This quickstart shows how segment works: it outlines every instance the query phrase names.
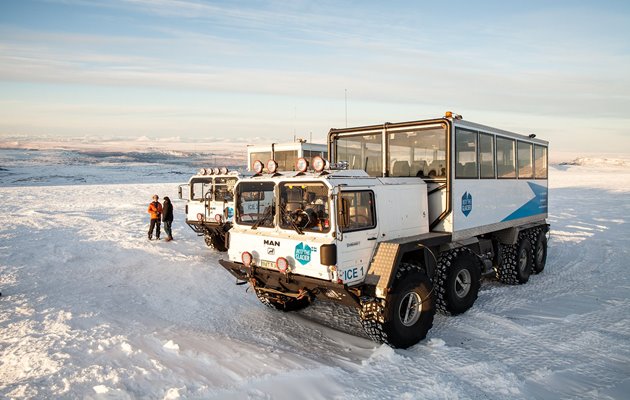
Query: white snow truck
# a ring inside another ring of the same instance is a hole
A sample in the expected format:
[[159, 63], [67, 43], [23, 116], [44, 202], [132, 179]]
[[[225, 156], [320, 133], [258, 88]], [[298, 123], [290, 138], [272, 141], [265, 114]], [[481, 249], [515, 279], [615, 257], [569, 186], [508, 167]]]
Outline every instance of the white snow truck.
[[205, 243], [219, 251], [227, 251], [227, 246], [225, 241], [226, 233], [231, 227], [234, 214], [234, 187], [241, 174], [235, 171], [229, 171], [226, 167], [216, 168], [201, 168], [196, 175], [192, 176], [187, 184], [179, 185], [179, 198], [187, 200], [185, 211], [187, 225], [200, 236], [204, 236]]
[[425, 338], [433, 323], [435, 310], [455, 316], [468, 310], [477, 299], [481, 277], [492, 275], [505, 284], [526, 284], [531, 274], [544, 270], [547, 253], [547, 141], [465, 121], [458, 115], [449, 112], [437, 119], [330, 130], [328, 137], [330, 164], [318, 156], [312, 159], [310, 171], [306, 159], [299, 159], [297, 172], [276, 172], [276, 163], [271, 159], [265, 172], [261, 163], [255, 166], [256, 175], [239, 181], [235, 189], [235, 220], [229, 235], [228, 259], [219, 262], [242, 283], [249, 283], [262, 304], [285, 311], [298, 310], [316, 299], [338, 302], [356, 307], [366, 333], [371, 339], [395, 347], [406, 348]]

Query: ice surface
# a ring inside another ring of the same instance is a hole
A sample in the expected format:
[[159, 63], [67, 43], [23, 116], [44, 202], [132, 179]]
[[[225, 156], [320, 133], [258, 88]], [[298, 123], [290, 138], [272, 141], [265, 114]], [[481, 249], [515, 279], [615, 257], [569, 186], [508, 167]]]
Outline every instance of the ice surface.
[[[101, 398], [320, 399], [343, 398], [370, 399], [489, 399], [626, 398], [630, 384], [630, 295], [629, 261], [630, 169], [627, 164], [587, 162], [550, 168], [550, 219], [552, 230], [546, 270], [521, 286], [508, 286], [486, 280], [474, 307], [459, 317], [438, 316], [426, 340], [407, 350], [393, 350], [364, 338], [354, 310], [321, 302], [299, 313], [280, 313], [265, 308], [217, 264], [222, 255], [211, 250], [182, 222], [184, 202], [177, 200], [177, 183], [185, 182], [198, 166], [156, 157], [148, 162], [123, 154], [103, 162], [98, 156], [64, 152], [33, 152], [21, 150], [0, 150], [0, 201], [3, 206], [0, 247], [0, 398]], [[147, 205], [153, 193], [171, 197], [175, 207], [174, 242], [146, 241]], [[163, 171], [152, 179], [149, 171]]]

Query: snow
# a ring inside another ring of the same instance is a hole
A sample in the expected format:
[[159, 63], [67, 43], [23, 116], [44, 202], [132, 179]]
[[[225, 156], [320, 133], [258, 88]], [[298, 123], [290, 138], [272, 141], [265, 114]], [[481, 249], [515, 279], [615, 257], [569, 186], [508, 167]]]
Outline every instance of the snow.
[[[187, 181], [184, 161], [176, 165], [181, 174], [152, 177], [150, 171], [169, 171], [174, 165], [161, 159], [132, 164], [121, 160], [71, 162], [75, 152], [50, 152], [45, 158], [24, 150], [0, 150], [0, 201], [3, 205], [0, 238], [0, 398], [54, 398], [129, 399], [134, 398], [285, 399], [378, 398], [485, 399], [578, 398], [623, 399], [630, 391], [630, 282], [627, 271], [629, 265], [630, 165], [592, 158], [573, 165], [556, 165], [550, 169], [550, 219], [552, 226], [547, 268], [523, 286], [509, 286], [485, 280], [475, 307], [459, 317], [437, 316], [427, 339], [405, 351], [376, 344], [365, 338], [353, 309], [322, 302], [298, 313], [282, 313], [267, 309], [243, 286], [234, 286], [234, 280], [217, 262], [223, 255], [210, 249], [182, 222], [184, 203], [177, 199], [177, 184]], [[147, 241], [147, 206], [153, 193], [171, 197], [175, 207], [174, 242]], [[189, 175], [198, 168], [189, 165]]]

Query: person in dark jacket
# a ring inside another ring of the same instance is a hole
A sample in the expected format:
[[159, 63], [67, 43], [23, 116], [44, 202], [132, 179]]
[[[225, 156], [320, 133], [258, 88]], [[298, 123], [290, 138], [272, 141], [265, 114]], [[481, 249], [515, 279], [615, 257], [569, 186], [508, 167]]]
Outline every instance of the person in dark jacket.
[[149, 230], [148, 235], [149, 240], [152, 240], [154, 226], [155, 228], [156, 235], [156, 239], [159, 240], [160, 238], [160, 223], [162, 211], [162, 206], [157, 199], [159, 199], [158, 195], [153, 195], [153, 201], [149, 205], [148, 210], [147, 210], [151, 217]]
[[162, 220], [164, 224], [164, 230], [167, 236], [166, 241], [170, 241], [173, 240], [171, 227], [173, 219], [173, 207], [171, 202], [169, 198], [165, 196], [164, 199], [162, 209]]

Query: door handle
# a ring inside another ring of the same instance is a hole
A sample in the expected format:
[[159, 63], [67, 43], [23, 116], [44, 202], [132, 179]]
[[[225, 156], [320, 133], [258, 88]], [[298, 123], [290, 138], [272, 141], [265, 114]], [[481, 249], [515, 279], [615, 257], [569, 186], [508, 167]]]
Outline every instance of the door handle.
[[375, 240], [378, 238], [376, 237], [369, 237], [371, 238], [367, 238], [367, 240]]

